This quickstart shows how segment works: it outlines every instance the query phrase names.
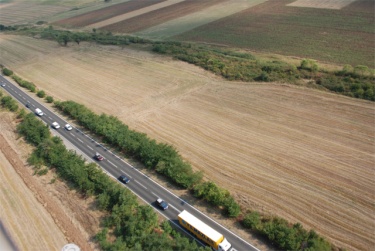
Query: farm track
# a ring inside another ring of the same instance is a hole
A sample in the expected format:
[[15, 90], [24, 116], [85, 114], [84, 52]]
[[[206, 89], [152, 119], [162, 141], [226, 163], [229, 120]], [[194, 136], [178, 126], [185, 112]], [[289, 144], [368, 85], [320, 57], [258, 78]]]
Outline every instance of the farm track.
[[85, 43], [71, 44], [67, 47], [58, 47], [57, 43], [29, 38], [6, 35], [0, 38], [0, 49], [5, 52], [1, 63], [7, 65], [23, 78], [32, 81], [49, 95], [62, 100], [72, 100], [82, 103], [98, 113], [102, 112], [114, 115], [136, 130], [147, 133], [151, 138], [174, 145], [183, 157], [190, 162], [195, 170], [204, 170], [205, 178], [212, 180], [232, 193], [244, 207], [278, 215], [294, 222], [300, 222], [307, 228], [311, 227], [337, 245], [352, 250], [371, 250], [374, 245], [373, 234], [375, 230], [375, 209], [373, 204], [375, 191], [374, 172], [375, 154], [374, 103], [310, 89], [277, 83], [252, 83], [228, 82], [189, 64], [126, 48], [108, 47]]

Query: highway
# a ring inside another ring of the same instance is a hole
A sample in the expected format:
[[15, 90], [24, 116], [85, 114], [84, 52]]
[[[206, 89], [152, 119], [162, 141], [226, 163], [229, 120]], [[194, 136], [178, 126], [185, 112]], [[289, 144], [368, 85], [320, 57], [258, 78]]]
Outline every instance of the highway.
[[[207, 224], [220, 233], [223, 234], [232, 245], [231, 251], [254, 251], [258, 249], [210, 218], [199, 211], [192, 206], [186, 201], [178, 197], [131, 165], [119, 156], [107, 149], [103, 145], [84, 133], [78, 128], [74, 128], [70, 131], [64, 129], [65, 124], [70, 123], [51, 111], [41, 103], [31, 97], [26, 89], [22, 90], [17, 85], [12, 83], [2, 76], [0, 76], [0, 80], [1, 88], [7, 92], [17, 100], [27, 109], [34, 113], [36, 108], [42, 109], [44, 115], [39, 118], [46, 123], [61, 137], [75, 146], [83, 155], [89, 161], [94, 161], [109, 175], [116, 179], [123, 174], [130, 178], [130, 183], [122, 185], [129, 189], [146, 203], [153, 207], [159, 213], [169, 220], [175, 226], [202, 245], [204, 244], [195, 238], [179, 225], [177, 215], [184, 210], [186, 210]], [[156, 199], [160, 197], [170, 205], [168, 209], [164, 211], [155, 204]], [[104, 161], [96, 161], [94, 158], [96, 151], [104, 157]], [[60, 123], [61, 128], [56, 130], [51, 127], [52, 122]], [[29, 108], [26, 108], [26, 103], [30, 104]]]

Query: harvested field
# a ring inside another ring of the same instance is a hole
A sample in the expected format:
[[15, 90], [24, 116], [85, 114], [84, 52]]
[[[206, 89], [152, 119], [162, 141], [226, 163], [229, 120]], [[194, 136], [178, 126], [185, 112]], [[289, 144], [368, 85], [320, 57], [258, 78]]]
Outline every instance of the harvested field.
[[341, 64], [364, 65], [373, 68], [375, 59], [374, 52], [374, 38], [375, 8], [374, 1], [364, 0], [357, 1], [339, 10], [294, 7], [286, 6], [294, 1], [270, 0], [233, 15], [218, 20], [173, 37], [173, 39], [198, 42], [221, 44], [232, 47], [237, 47], [252, 50], [313, 59]]
[[134, 1], [129, 1], [124, 3], [116, 4], [109, 7], [104, 8], [73, 17], [57, 21], [54, 24], [66, 26], [71, 27], [82, 27], [99, 22], [126, 13], [130, 12], [152, 5], [162, 2], [167, 0], [158, 0], [140, 1], [136, 1], [132, 0]]
[[206, 178], [231, 191], [242, 206], [283, 217], [293, 222], [300, 222], [307, 228], [313, 228], [338, 246], [353, 250], [372, 250], [375, 245], [374, 237], [375, 227], [375, 176], [375, 131], [374, 127], [375, 115], [374, 103], [324, 92], [276, 83], [254, 83], [228, 82], [189, 64], [170, 60], [145, 52], [111, 46], [107, 47], [84, 43], [79, 46], [72, 44], [67, 47], [58, 47], [56, 42], [7, 35], [0, 38], [0, 49], [4, 52], [0, 63], [8, 66], [23, 78], [30, 80], [50, 95], [62, 100], [73, 100], [84, 104], [99, 113], [103, 112], [114, 115], [136, 130], [147, 133], [151, 138], [174, 145], [185, 159], [192, 163], [194, 170], [203, 170]]
[[340, 9], [350, 4], [351, 3], [357, 1], [355, 0], [298, 0], [291, 3], [286, 6], [305, 7], [313, 8], [332, 9]]
[[126, 20], [102, 27], [102, 29], [111, 31], [115, 32], [126, 33], [130, 33], [145, 29], [168, 21], [176, 19], [195, 12], [227, 1], [228, 0], [202, 0], [198, 1], [194, 0], [187, 0], [162, 8], [140, 15], [134, 17]]
[[39, 21], [46, 17], [50, 16], [54, 14], [69, 10], [69, 7], [59, 6], [53, 5], [41, 4], [33, 2], [16, 2], [12, 3], [0, 4], [0, 24], [6, 25], [10, 25], [21, 24]]

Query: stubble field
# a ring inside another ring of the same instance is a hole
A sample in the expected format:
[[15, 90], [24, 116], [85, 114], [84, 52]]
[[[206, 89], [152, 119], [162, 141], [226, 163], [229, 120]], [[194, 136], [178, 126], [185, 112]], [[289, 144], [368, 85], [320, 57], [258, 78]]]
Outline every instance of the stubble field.
[[33, 81], [37, 86], [56, 98], [63, 100], [73, 100], [86, 105], [98, 113], [104, 112], [118, 117], [132, 128], [145, 133], [159, 141], [174, 145], [183, 157], [190, 162], [195, 170], [204, 170], [205, 178], [212, 180], [232, 193], [244, 207], [278, 215], [294, 222], [302, 222], [306, 228], [313, 228], [339, 246], [354, 250], [370, 250], [374, 248], [375, 215], [374, 200], [375, 184], [374, 180], [375, 146], [375, 108], [373, 103], [309, 89], [277, 83], [255, 83], [227, 82], [192, 65], [163, 58], [143, 51], [100, 46], [92, 44], [69, 45], [66, 49], [53, 42], [7, 35], [0, 39], [1, 63], [8, 66], [23, 78]]

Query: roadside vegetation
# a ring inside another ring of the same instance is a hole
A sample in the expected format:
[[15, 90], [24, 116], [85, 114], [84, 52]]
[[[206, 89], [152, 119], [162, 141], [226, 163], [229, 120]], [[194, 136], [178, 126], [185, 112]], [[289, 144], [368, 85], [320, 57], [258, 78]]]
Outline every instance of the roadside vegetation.
[[344, 65], [341, 70], [335, 71], [330, 71], [320, 68], [316, 61], [309, 59], [302, 59], [299, 65], [295, 65], [278, 60], [263, 60], [251, 54], [203, 45], [169, 41], [164, 42], [156, 41], [152, 41], [138, 37], [126, 35], [114, 35], [110, 32], [100, 32], [95, 29], [91, 32], [75, 32], [64, 30], [55, 30], [51, 25], [47, 28], [25, 27], [7, 27], [8, 30], [17, 30], [18, 33], [57, 41], [61, 46], [68, 46], [69, 43], [79, 43], [83, 41], [90, 42], [94, 42], [105, 45], [111, 45], [126, 46], [130, 44], [140, 44], [149, 45], [153, 52], [170, 56], [176, 59], [181, 60], [196, 65], [223, 77], [228, 80], [243, 81], [271, 82], [276, 81], [300, 85], [304, 85], [310, 87], [333, 92], [351, 97], [373, 101], [375, 101], [375, 74], [374, 69], [371, 69], [364, 65]]
[[[198, 247], [195, 241], [191, 241], [187, 238], [182, 236], [171, 227], [169, 222], [165, 221], [159, 225], [157, 213], [149, 205], [140, 205], [135, 195], [130, 190], [126, 189], [110, 178], [94, 163], [88, 163], [80, 156], [71, 150], [67, 150], [60, 137], [52, 137], [47, 126], [33, 114], [22, 112], [21, 121], [17, 127], [18, 133], [22, 135], [27, 142], [35, 147], [27, 162], [35, 167], [35, 174], [40, 175], [46, 174], [50, 168], [55, 170], [59, 178], [67, 183], [85, 197], [95, 196], [98, 207], [102, 210], [107, 212], [107, 216], [102, 222], [103, 228], [95, 237], [102, 250], [203, 250], [211, 250], [207, 247]], [[9, 110], [14, 111], [6, 102], [1, 102], [1, 106]], [[8, 96], [3, 96], [11, 103], [17, 103], [15, 100]], [[0, 97], [4, 94], [0, 90]]]
[[[191, 165], [185, 161], [172, 146], [157, 142], [146, 135], [132, 130], [115, 117], [103, 114], [98, 115], [82, 105], [72, 101], [55, 101], [54, 106], [76, 121], [87, 130], [99, 137], [107, 144], [115, 148], [127, 157], [131, 157], [141, 162], [146, 168], [151, 169], [165, 176], [176, 185], [189, 190], [193, 196], [204, 200], [221, 211], [225, 216], [234, 218], [245, 228], [269, 240], [272, 245], [283, 250], [333, 250], [335, 247], [319, 235], [314, 230], [306, 231], [300, 223], [293, 224], [279, 217], [267, 215], [241, 208], [227, 190], [221, 188], [211, 181], [202, 181], [203, 173], [192, 171]], [[69, 182], [72, 180], [78, 190], [86, 196], [96, 195], [98, 199], [99, 207], [111, 212], [116, 208], [116, 219], [123, 219], [128, 221], [130, 216], [126, 214], [122, 215], [120, 211], [131, 205], [121, 205], [121, 210], [114, 207], [112, 187], [109, 192], [104, 184], [111, 180], [93, 164], [85, 164], [83, 158], [67, 150], [59, 138], [51, 138], [48, 128], [32, 114], [22, 112], [23, 122], [18, 126], [18, 130], [30, 144], [37, 146], [37, 150], [30, 156], [29, 163], [35, 166], [35, 174], [44, 175], [48, 170], [41, 166], [46, 166], [50, 168], [55, 168], [61, 177]], [[113, 229], [120, 224], [108, 217], [104, 222], [106, 227], [98, 234], [97, 238], [104, 250], [112, 250], [113, 245], [117, 246], [117, 241], [111, 243], [104, 237], [110, 234], [120, 237], [121, 230]], [[172, 230], [171, 234], [175, 238], [182, 238]], [[93, 182], [100, 182], [98, 189]], [[107, 178], [96, 177], [99, 173]], [[153, 235], [152, 231], [147, 233]], [[74, 158], [78, 164], [75, 164]], [[107, 246], [112, 248], [106, 249]]]

